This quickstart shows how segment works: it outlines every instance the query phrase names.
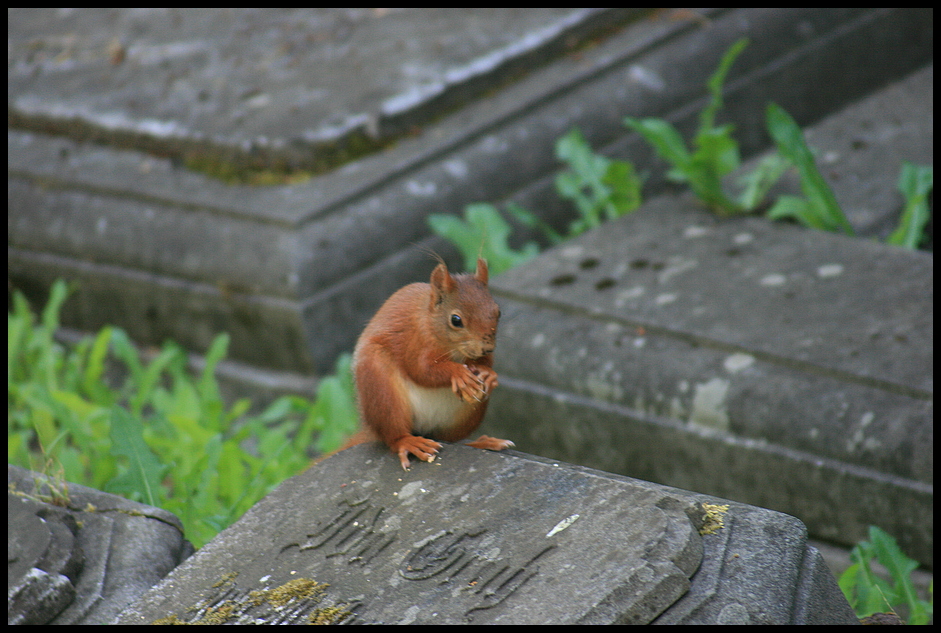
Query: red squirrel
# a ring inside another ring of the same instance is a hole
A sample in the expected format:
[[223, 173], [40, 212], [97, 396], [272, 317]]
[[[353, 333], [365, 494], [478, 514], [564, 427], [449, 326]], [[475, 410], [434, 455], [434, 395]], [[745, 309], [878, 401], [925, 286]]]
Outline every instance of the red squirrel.
[[[428, 462], [432, 461], [442, 445], [423, 435], [450, 442], [466, 439], [480, 424], [486, 411], [489, 397], [498, 384], [497, 374], [492, 368], [500, 310], [488, 289], [488, 266], [483, 258], [478, 259], [475, 274], [451, 275], [441, 258], [427, 283], [413, 283], [398, 290], [384, 303], [363, 331], [354, 350], [353, 369], [362, 428], [344, 447], [372, 440], [382, 440], [397, 454], [404, 469], [409, 470], [409, 454]], [[514, 443], [484, 435], [467, 445], [483, 449], [503, 450]]]

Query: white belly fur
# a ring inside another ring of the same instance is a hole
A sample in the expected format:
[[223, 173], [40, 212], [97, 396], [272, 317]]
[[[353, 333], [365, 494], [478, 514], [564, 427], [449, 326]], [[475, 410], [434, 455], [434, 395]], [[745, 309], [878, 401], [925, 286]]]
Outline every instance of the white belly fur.
[[460, 416], [460, 411], [470, 405], [461, 401], [450, 388], [425, 388], [406, 380], [406, 386], [413, 413], [413, 431], [418, 434], [429, 433], [439, 429], [452, 427]]

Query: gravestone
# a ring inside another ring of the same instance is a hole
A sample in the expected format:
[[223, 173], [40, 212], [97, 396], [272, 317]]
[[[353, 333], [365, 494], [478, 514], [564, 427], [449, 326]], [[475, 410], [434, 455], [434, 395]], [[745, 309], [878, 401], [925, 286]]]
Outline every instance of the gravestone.
[[670, 622], [855, 622], [853, 614], [816, 551], [807, 547], [804, 527], [793, 517], [513, 452], [494, 453], [448, 443], [434, 463], [417, 463], [406, 473], [383, 446], [372, 444], [345, 450], [281, 485], [122, 614], [114, 623], [287, 623], [330, 622], [425, 624], [579, 624]]
[[8, 469], [8, 624], [106, 624], [193, 552], [192, 545], [183, 538], [183, 528], [178, 518], [170, 512], [76, 484], [58, 481], [9, 464]]
[[651, 199], [638, 211], [577, 237], [494, 279], [489, 286], [503, 313], [495, 361], [501, 385], [488, 410], [486, 434], [512, 438], [521, 450], [781, 511], [799, 517], [817, 538], [848, 546], [867, 537], [868, 525], [876, 525], [896, 537], [906, 554], [930, 567], [933, 557], [932, 255], [758, 218], [721, 219], [703, 209], [686, 194]]
[[[8, 234], [8, 277], [37, 302], [58, 276], [77, 282], [73, 298], [63, 308], [62, 323], [88, 331], [109, 324], [122, 326], [138, 343], [156, 345], [170, 337], [191, 351], [206, 351], [219, 331], [230, 334], [229, 358], [257, 368], [304, 373], [328, 371], [339, 353], [351, 348], [366, 320], [396, 288], [428, 275], [426, 248], [450, 258], [453, 251], [427, 228], [428, 213], [459, 213], [468, 203], [513, 199], [559, 227], [571, 221], [571, 204], [554, 194], [556, 140], [576, 126], [598, 152], [631, 161], [653, 174], [644, 187], [649, 196], [659, 180], [650, 149], [621, 123], [624, 116], [664, 116], [688, 134], [695, 126], [705, 93], [703, 84], [731, 43], [746, 35], [752, 42], [729, 74], [722, 117], [734, 123], [745, 154], [766, 146], [763, 109], [773, 99], [803, 124], [931, 60], [932, 17], [930, 9], [717, 9], [658, 13], [595, 40], [585, 29], [610, 12], [573, 9], [438, 11], [455, 24], [436, 24], [428, 12], [310, 11], [83, 9], [35, 9], [10, 11]], [[412, 135], [309, 181], [260, 186], [230, 184], [197, 171], [186, 150], [251, 159], [268, 157], [271, 170], [300, 156], [316, 156], [323, 140], [340, 152], [360, 139], [381, 146], [389, 137], [369, 138], [368, 129], [404, 124]], [[593, 44], [530, 68], [518, 81], [505, 83], [506, 73], [548, 45]], [[412, 105], [389, 118], [388, 102]], [[402, 41], [402, 51], [386, 49], [394, 41]]]

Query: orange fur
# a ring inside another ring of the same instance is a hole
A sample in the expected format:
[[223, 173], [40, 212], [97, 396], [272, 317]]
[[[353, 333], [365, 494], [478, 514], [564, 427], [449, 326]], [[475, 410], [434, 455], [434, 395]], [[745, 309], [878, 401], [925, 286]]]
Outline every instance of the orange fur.
[[[465, 438], [479, 426], [486, 412], [489, 396], [498, 385], [497, 373], [492, 369], [499, 310], [487, 287], [488, 269], [485, 259], [478, 259], [476, 273], [452, 276], [442, 261], [432, 272], [429, 283], [413, 283], [398, 290], [385, 302], [363, 331], [354, 350], [353, 364], [362, 428], [344, 447], [376, 439], [383, 441], [398, 455], [403, 468], [409, 469], [409, 455], [431, 462], [441, 445], [433, 439], [457, 441]], [[484, 436], [468, 445], [491, 450], [502, 450], [513, 443]]]

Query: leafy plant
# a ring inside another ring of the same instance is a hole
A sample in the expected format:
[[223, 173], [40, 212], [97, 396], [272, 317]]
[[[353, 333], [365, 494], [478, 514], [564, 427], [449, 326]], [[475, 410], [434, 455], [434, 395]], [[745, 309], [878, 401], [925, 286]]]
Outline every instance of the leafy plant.
[[776, 151], [762, 158], [754, 169], [741, 175], [738, 179], [738, 183], [742, 190], [739, 199], [740, 208], [749, 212], [758, 209], [763, 203], [770, 189], [793, 164]]
[[[350, 354], [342, 354], [336, 361], [336, 373], [321, 379], [318, 386], [316, 399], [306, 415], [312, 430], [318, 431], [315, 445], [317, 452], [324, 454], [335, 450], [356, 430], [358, 423], [355, 389], [351, 368], [352, 358]], [[296, 442], [295, 450], [304, 450], [303, 442]], [[298, 405], [307, 404], [299, 401]]]
[[931, 212], [927, 204], [927, 197], [933, 186], [933, 166], [915, 165], [906, 161], [903, 164], [898, 183], [898, 187], [905, 199], [905, 205], [898, 228], [887, 238], [887, 243], [896, 245], [913, 250], [918, 248], [925, 238], [924, 229], [930, 217]]
[[249, 414], [250, 402], [244, 398], [226, 407], [213, 374], [226, 352], [229, 336], [221, 334], [211, 343], [203, 370], [195, 377], [189, 370], [186, 354], [177, 344], [167, 342], [151, 361], [145, 363], [123, 329], [108, 327], [68, 349], [53, 339], [68, 291], [64, 282], [56, 281], [38, 322], [21, 293], [13, 293], [13, 312], [8, 315], [8, 462], [39, 470], [51, 464], [61, 470], [61, 478], [165, 508], [181, 517], [189, 539], [200, 547], [282, 481], [309, 465], [308, 449], [312, 437], [317, 436], [317, 447], [324, 451], [336, 448], [342, 435], [352, 431], [356, 423], [348, 356], [338, 360], [339, 377], [325, 378], [316, 404], [299, 397], [281, 397], [256, 416]]
[[574, 201], [580, 217], [569, 225], [569, 236], [575, 236], [600, 225], [603, 221], [616, 219], [638, 208], [641, 202], [641, 181], [630, 162], [615, 160], [593, 152], [579, 129], [574, 128], [556, 142], [556, 157], [568, 165], [569, 169], [559, 174], [554, 182], [559, 196]]
[[484, 257], [488, 262], [490, 273], [495, 275], [527, 261], [538, 254], [539, 248], [535, 242], [528, 242], [518, 251], [509, 246], [509, 237], [512, 229], [493, 205], [481, 203], [466, 206], [463, 220], [455, 216], [444, 214], [431, 214], [427, 219], [429, 225], [434, 232], [455, 244], [464, 258], [465, 270], [475, 270], [477, 256]]
[[812, 153], [804, 141], [803, 135], [799, 127], [790, 115], [774, 103], [770, 103], [767, 108], [767, 127], [781, 155], [795, 165], [799, 172], [804, 199], [794, 196], [781, 196], [767, 214], [770, 219], [795, 218], [806, 226], [822, 230], [854, 234], [852, 228], [838, 204], [832, 191], [818, 170]]
[[[578, 129], [574, 129], [556, 142], [556, 156], [570, 167], [556, 177], [556, 187], [560, 196], [573, 201], [580, 216], [569, 225], [569, 236], [573, 236], [600, 225], [605, 219], [614, 219], [636, 209], [641, 203], [640, 189], [642, 184], [631, 163], [612, 159], [594, 153]], [[495, 206], [483, 202], [466, 206], [463, 220], [448, 214], [433, 214], [427, 217], [429, 225], [436, 234], [449, 240], [459, 249], [465, 261], [465, 269], [472, 270], [475, 266], [477, 256], [487, 258], [492, 273], [497, 274], [527, 261], [539, 253], [539, 245], [529, 241], [519, 250], [509, 247], [509, 238], [512, 230]], [[553, 245], [566, 238], [537, 216], [516, 203], [509, 203], [506, 210], [524, 226], [541, 231]]]
[[[797, 167], [804, 197], [780, 196], [766, 215], [771, 219], [792, 218], [811, 228], [854, 235], [854, 231], [830, 188], [817, 167], [813, 154], [806, 144], [799, 126], [787, 112], [772, 102], [767, 109], [767, 126], [780, 154]], [[927, 197], [933, 186], [933, 168], [929, 166], [919, 166], [905, 161], [898, 182], [898, 187], [906, 201], [898, 228], [886, 239], [887, 243], [915, 250], [925, 238], [924, 229], [930, 217], [930, 210], [927, 204]]]
[[[743, 203], [731, 200], [725, 193], [722, 186], [722, 177], [737, 169], [740, 163], [738, 145], [731, 135], [734, 125], [728, 124], [716, 127], [715, 118], [722, 105], [722, 86], [733, 63], [749, 42], [744, 38], [737, 41], [724, 55], [716, 71], [708, 80], [706, 85], [710, 95], [709, 103], [700, 114], [699, 126], [693, 141], [693, 151], [689, 150], [676, 128], [667, 121], [657, 118], [640, 119], [628, 117], [623, 120], [625, 124], [639, 133], [650, 143], [661, 157], [673, 166], [666, 176], [675, 182], [688, 183], [697, 197], [705, 204], [720, 215], [728, 215], [749, 210]], [[751, 190], [750, 199], [754, 198], [755, 190]]]
[[[907, 557], [898, 546], [894, 538], [876, 526], [869, 526], [869, 541], [862, 541], [853, 548], [850, 555], [853, 563], [840, 577], [839, 586], [859, 617], [866, 617], [875, 613], [891, 611], [903, 605], [908, 609], [910, 624], [928, 624], [933, 612], [933, 601], [924, 601], [919, 598], [912, 582], [911, 573], [918, 567], [918, 563]], [[871, 562], [874, 558], [887, 569], [892, 579], [890, 583], [876, 575], [871, 568]]]
[[[776, 104], [768, 104], [765, 123], [779, 151], [764, 157], [754, 169], [737, 178], [740, 192], [734, 200], [723, 190], [722, 179], [740, 166], [739, 147], [732, 135], [734, 125], [716, 126], [715, 119], [723, 104], [722, 89], [733, 63], [749, 43], [744, 37], [731, 45], [706, 85], [710, 98], [699, 117], [699, 125], [690, 150], [674, 126], [661, 118], [624, 118], [625, 124], [641, 134], [672, 167], [666, 176], [673, 181], [687, 183], [702, 202], [721, 216], [751, 212], [760, 207], [771, 188], [792, 165], [798, 170], [804, 196], [779, 196], [766, 215], [771, 219], [794, 219], [808, 227], [854, 235], [852, 228], [819, 170], [796, 122]], [[555, 178], [558, 196], [573, 201], [580, 217], [569, 224], [567, 236], [560, 235], [534, 214], [514, 203], [507, 204], [507, 210], [519, 223], [542, 232], [552, 245], [632, 211], [641, 204], [641, 181], [630, 162], [614, 160], [593, 152], [579, 129], [573, 129], [556, 142], [556, 156], [569, 167]], [[524, 262], [538, 254], [538, 245], [529, 241], [518, 251], [507, 246], [511, 229], [494, 206], [487, 204], [468, 205], [464, 220], [446, 215], [431, 215], [428, 220], [434, 232], [454, 242], [462, 252], [467, 269], [472, 269], [479, 252], [484, 254], [498, 273]], [[898, 184], [907, 201], [900, 225], [887, 242], [915, 249], [924, 239], [924, 229], [931, 215], [926, 198], [933, 185], [933, 169], [905, 164]]]

